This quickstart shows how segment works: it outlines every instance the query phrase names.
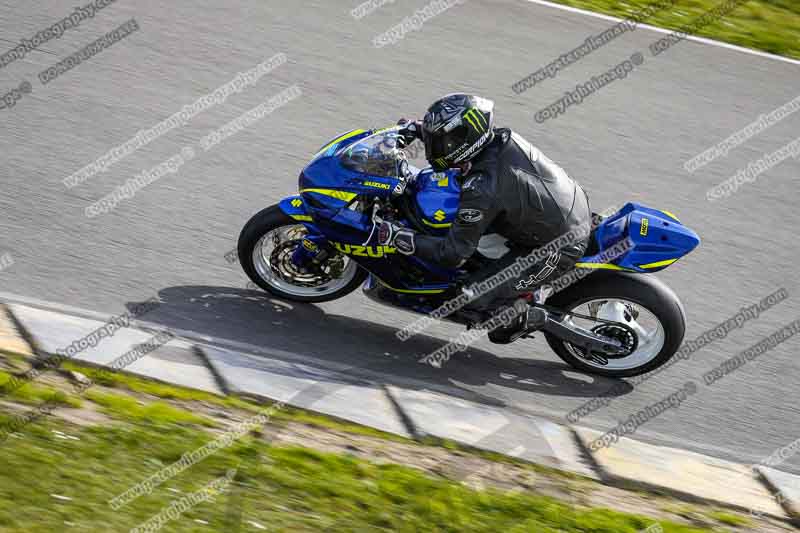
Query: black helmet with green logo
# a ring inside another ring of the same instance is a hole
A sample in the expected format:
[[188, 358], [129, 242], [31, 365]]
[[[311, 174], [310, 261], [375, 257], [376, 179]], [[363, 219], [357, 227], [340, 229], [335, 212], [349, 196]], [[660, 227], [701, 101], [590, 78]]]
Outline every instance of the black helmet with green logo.
[[493, 140], [493, 111], [494, 103], [490, 100], [476, 96], [459, 93], [447, 95], [432, 104], [429, 108], [423, 120], [422, 137], [425, 144], [426, 158], [436, 171], [442, 171], [459, 163], [468, 161], [473, 158], [487, 145]]

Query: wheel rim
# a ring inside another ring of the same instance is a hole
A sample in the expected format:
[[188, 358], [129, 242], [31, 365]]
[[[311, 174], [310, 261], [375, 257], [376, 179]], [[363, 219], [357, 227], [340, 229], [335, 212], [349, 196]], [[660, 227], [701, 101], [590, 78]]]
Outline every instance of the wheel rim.
[[260, 279], [270, 286], [280, 291], [296, 297], [316, 297], [327, 296], [336, 292], [347, 286], [356, 276], [359, 266], [348, 257], [342, 254], [333, 255], [320, 267], [320, 271], [312, 273], [300, 271], [289, 259], [307, 233], [305, 226], [299, 224], [275, 228], [261, 237], [253, 249], [252, 256], [253, 265]]
[[[627, 370], [644, 366], [656, 358], [664, 346], [665, 340], [665, 330], [662, 323], [653, 312], [639, 304], [630, 300], [610, 298], [592, 300], [578, 304], [570, 312], [609, 321], [621, 323], [635, 333], [636, 337], [633, 351], [627, 355], [620, 357], [607, 356], [608, 364], [603, 364], [588, 357], [584, 354], [584, 350], [564, 341], [565, 348], [575, 357], [594, 368], [605, 370]], [[592, 320], [570, 316], [566, 320], [567, 325], [590, 329], [602, 324]]]

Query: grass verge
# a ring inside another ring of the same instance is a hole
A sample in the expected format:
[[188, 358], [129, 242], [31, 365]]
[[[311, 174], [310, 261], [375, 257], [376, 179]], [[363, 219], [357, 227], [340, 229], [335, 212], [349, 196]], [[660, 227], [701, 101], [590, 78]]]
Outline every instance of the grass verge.
[[[700, 30], [696, 35], [796, 59], [800, 59], [800, 3], [795, 0], [749, 0], [721, 19]], [[673, 7], [659, 12], [643, 23], [672, 30], [678, 30], [705, 12], [720, 4], [723, 0], [678, 0]], [[550, 0], [560, 4], [624, 18], [650, 4], [653, 0], [627, 0], [623, 2], [615, 0]]]
[[[204, 445], [210, 437], [195, 428], [175, 426], [164, 432], [163, 427], [134, 423], [77, 430], [57, 420], [47, 420], [0, 447], [0, 518], [0, 529], [10, 532], [49, 531], [126, 531], [146, 521], [180, 497], [197, 490], [234, 467], [238, 472], [231, 490], [193, 508], [169, 523], [167, 531], [231, 531], [239, 520], [240, 531], [258, 530], [260, 526], [272, 531], [424, 531], [595, 532], [634, 533], [654, 523], [650, 518], [601, 509], [580, 510], [548, 497], [527, 493], [504, 493], [492, 490], [476, 491], [450, 481], [432, 478], [414, 469], [392, 464], [378, 465], [350, 457], [295, 447], [275, 447], [249, 436], [220, 451], [115, 512], [106, 501], [156, 471], [180, 459], [181, 455]], [[707, 530], [661, 522], [665, 532], [692, 533]]]
[[67, 394], [65, 392], [54, 388], [33, 383], [29, 383], [17, 388], [6, 394], [3, 386], [12, 379], [12, 375], [6, 372], [0, 371], [0, 394], [2, 394], [7, 398], [28, 405], [41, 405], [48, 402], [56, 405], [72, 407], [81, 407], [81, 399]]
[[[34, 531], [128, 531], [234, 469], [238, 471], [229, 489], [171, 519], [163, 530], [178, 532], [234, 531], [469, 531], [635, 533], [657, 523], [668, 533], [716, 532], [724, 524], [738, 529], [745, 522], [735, 513], [720, 513], [710, 520], [693, 511], [685, 524], [671, 521], [652, 504], [653, 496], [607, 488], [594, 482], [442, 441], [419, 443], [298, 409], [277, 410], [261, 434], [251, 434], [230, 444], [115, 511], [108, 504], [109, 500], [212, 441], [235, 422], [265, 411], [265, 406], [242, 398], [229, 398], [151, 381], [121, 373], [112, 375], [70, 362], [64, 372], [50, 372], [28, 386], [38, 391], [30, 402], [37, 403], [57, 393], [65, 396], [66, 412], [104, 413], [102, 418], [53, 416], [25, 427], [0, 445], [0, 531], [12, 533]], [[488, 474], [510, 480], [502, 471], [533, 473], [511, 491], [493, 486], [476, 490], [445, 470], [443, 460], [463, 460], [462, 469], [486, 470], [487, 463], [501, 468]], [[71, 385], [63, 376], [69, 370], [99, 379], [78, 402]], [[0, 403], [0, 425], [20, 407]], [[19, 372], [20, 361], [5, 361], [7, 367]], [[638, 505], [617, 506], [621, 500], [642, 502]], [[372, 456], [363, 453], [365, 445], [374, 447]], [[599, 492], [602, 506], [590, 503]]]

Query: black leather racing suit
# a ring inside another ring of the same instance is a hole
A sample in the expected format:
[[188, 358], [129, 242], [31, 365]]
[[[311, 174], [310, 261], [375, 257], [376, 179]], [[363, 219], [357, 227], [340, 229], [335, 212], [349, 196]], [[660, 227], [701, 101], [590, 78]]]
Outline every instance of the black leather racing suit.
[[519, 277], [506, 282], [487, 294], [473, 301], [468, 308], [478, 311], [489, 311], [510, 303], [522, 293], [527, 292], [573, 268], [586, 249], [592, 218], [586, 193], [565, 171], [519, 135], [508, 129], [495, 129], [495, 138], [473, 161], [469, 173], [460, 180], [462, 185], [458, 214], [446, 237], [417, 234], [415, 256], [445, 266], [454, 267], [462, 265], [478, 250], [482, 237], [492, 235], [488, 240], [504, 241], [510, 251], [493, 261], [483, 261], [484, 265], [471, 275], [467, 283], [482, 281], [511, 264], [517, 259], [571, 232], [583, 236], [522, 273]]

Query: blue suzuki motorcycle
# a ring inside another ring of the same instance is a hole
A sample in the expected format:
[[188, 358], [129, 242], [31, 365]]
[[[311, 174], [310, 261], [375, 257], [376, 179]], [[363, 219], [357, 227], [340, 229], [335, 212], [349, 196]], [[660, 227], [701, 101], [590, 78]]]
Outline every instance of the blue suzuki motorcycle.
[[[481, 247], [467, 264], [458, 269], [446, 269], [378, 244], [376, 223], [388, 218], [424, 233], [444, 236], [455, 218], [459, 201], [458, 169], [435, 173], [429, 168], [420, 170], [411, 165], [396, 127], [379, 130], [354, 130], [333, 139], [323, 146], [299, 175], [299, 193], [257, 213], [244, 227], [238, 241], [238, 256], [243, 269], [254, 283], [277, 297], [298, 302], [322, 302], [341, 298], [363, 285], [364, 294], [375, 301], [419, 313], [430, 313], [456, 294], [454, 288], [471, 267], [493, 256]], [[685, 311], [674, 292], [650, 274], [666, 268], [699, 245], [699, 237], [669, 212], [629, 203], [612, 215], [596, 218], [587, 255], [576, 264], [575, 281], [545, 298], [541, 290], [530, 302], [531, 328], [518, 337], [531, 337], [534, 331], [541, 331], [556, 354], [576, 369], [609, 377], [627, 377], [649, 372], [669, 361], [681, 345], [685, 330]], [[472, 318], [457, 310], [445, 319], [465, 326], [473, 323]], [[609, 261], [606, 252], [627, 239], [627, 250]]]

